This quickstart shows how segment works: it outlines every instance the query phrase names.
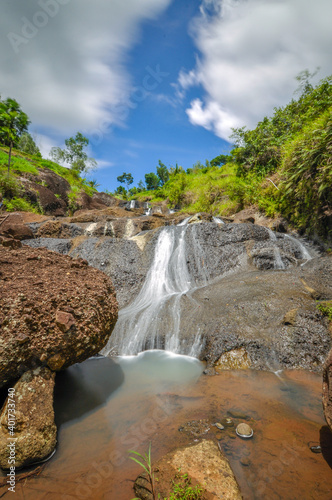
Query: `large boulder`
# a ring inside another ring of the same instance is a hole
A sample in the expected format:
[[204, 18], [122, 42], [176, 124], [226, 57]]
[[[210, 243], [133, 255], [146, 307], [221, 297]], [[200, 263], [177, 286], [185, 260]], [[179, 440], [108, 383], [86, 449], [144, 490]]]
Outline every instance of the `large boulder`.
[[327, 358], [324, 366], [323, 375], [323, 405], [325, 418], [327, 423], [332, 431], [332, 349]]
[[102, 272], [88, 266], [86, 261], [54, 253], [42, 248], [35, 249], [25, 246], [17, 250], [0, 246], [0, 273], [1, 284], [0, 307], [0, 387], [22, 375], [25, 371], [45, 365], [56, 371], [82, 361], [100, 351], [107, 342], [117, 319], [118, 306], [111, 279]]
[[56, 444], [56, 426], [54, 422], [53, 395], [55, 374], [46, 368], [36, 368], [38, 369], [26, 372], [11, 390], [2, 410], [0, 418], [0, 468], [8, 469], [12, 466], [19, 468], [44, 459], [53, 452]]
[[[204, 489], [204, 497], [213, 500], [223, 499], [226, 500], [240, 500], [242, 497], [237, 482], [227, 459], [221, 452], [220, 448], [213, 441], [203, 440], [196, 445], [178, 449], [169, 453], [156, 463], [153, 468], [155, 477], [159, 480], [155, 481], [156, 495], [160, 494], [160, 498], [168, 498], [172, 493], [172, 488], [173, 482], [180, 484], [184, 486], [187, 484], [192, 486], [199, 485]], [[152, 500], [151, 487], [146, 474], [141, 474], [137, 479], [134, 486], [135, 492], [138, 498], [142, 500]]]

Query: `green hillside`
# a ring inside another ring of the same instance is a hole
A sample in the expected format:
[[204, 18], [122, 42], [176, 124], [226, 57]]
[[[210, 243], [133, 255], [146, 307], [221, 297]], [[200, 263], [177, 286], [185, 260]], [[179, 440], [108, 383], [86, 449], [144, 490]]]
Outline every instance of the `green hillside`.
[[31, 202], [31, 197], [27, 196], [26, 188], [22, 179], [29, 179], [36, 184], [44, 185], [44, 181], [40, 179], [40, 171], [50, 170], [66, 180], [70, 185], [70, 191], [68, 192], [69, 204], [69, 209], [75, 210], [75, 201], [80, 192], [83, 191], [89, 195], [91, 195], [97, 191], [90, 183], [80, 176], [76, 170], [66, 168], [50, 160], [45, 160], [39, 155], [30, 155], [15, 149], [12, 150], [10, 171], [8, 175], [8, 147], [0, 147], [0, 194], [2, 199], [3, 207], [8, 211], [28, 211], [32, 212], [43, 213], [43, 209], [38, 201], [38, 192], [36, 202]]
[[254, 206], [272, 217], [281, 215], [287, 218], [294, 227], [311, 235], [317, 235], [327, 240], [332, 240], [332, 77], [328, 77], [314, 87], [309, 84], [308, 79], [302, 78], [302, 94], [283, 108], [275, 108], [271, 118], [266, 117], [252, 130], [242, 128], [233, 130], [234, 148], [228, 156], [220, 156], [203, 165], [199, 163], [185, 172], [180, 166], [170, 170], [169, 179], [164, 185], [154, 190], [135, 193], [135, 197], [154, 201], [167, 200], [171, 207], [180, 206], [185, 211], [204, 211], [219, 215], [230, 215], [248, 206]]

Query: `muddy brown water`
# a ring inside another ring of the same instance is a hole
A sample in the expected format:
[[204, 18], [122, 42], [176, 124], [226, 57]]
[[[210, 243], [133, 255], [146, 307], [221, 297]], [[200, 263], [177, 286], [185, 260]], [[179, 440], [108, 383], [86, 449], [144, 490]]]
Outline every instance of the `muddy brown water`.
[[[129, 459], [128, 450], [134, 449], [142, 453], [146, 452], [151, 441], [153, 461], [179, 446], [188, 445], [201, 438], [178, 429], [188, 421], [206, 419], [212, 424], [232, 415], [235, 426], [244, 420], [254, 429], [254, 437], [248, 441], [237, 437], [232, 427], [221, 431], [211, 425], [209, 431], [201, 437], [215, 440], [227, 456], [241, 489], [244, 499], [292, 500], [301, 499], [332, 500], [332, 437], [325, 425], [321, 401], [321, 376], [303, 371], [288, 371], [277, 374], [250, 370], [224, 372], [212, 378], [201, 374], [204, 366], [195, 359], [154, 351], [130, 358], [91, 360], [70, 369], [57, 380], [56, 402], [57, 422], [59, 428], [57, 452], [37, 476], [31, 476], [16, 483], [15, 498], [24, 500], [59, 499], [67, 500], [80, 499], [130, 500], [134, 498], [133, 483], [141, 468]], [[321, 445], [323, 453], [313, 453], [309, 447]], [[1, 487], [0, 496], [12, 495], [5, 487]], [[17, 478], [23, 473], [18, 471]]]

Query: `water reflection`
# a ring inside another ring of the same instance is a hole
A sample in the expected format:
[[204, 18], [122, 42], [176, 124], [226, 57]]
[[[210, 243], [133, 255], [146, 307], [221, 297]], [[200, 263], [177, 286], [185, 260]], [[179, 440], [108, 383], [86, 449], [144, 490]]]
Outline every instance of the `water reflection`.
[[99, 407], [106, 404], [107, 400], [117, 391], [124, 381], [124, 374], [121, 366], [111, 359], [103, 357], [95, 357], [87, 360], [83, 363], [73, 365], [64, 371], [57, 373], [56, 378], [54, 398], [55, 421], [58, 428], [63, 424], [81, 417], [95, 410]]

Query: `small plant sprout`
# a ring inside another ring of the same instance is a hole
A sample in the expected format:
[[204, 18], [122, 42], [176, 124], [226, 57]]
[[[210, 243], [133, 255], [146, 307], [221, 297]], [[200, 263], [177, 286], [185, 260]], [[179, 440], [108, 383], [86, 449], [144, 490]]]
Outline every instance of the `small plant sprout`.
[[[129, 454], [130, 453], [137, 455], [141, 460], [133, 456], [128, 457], [141, 466], [146, 473], [147, 473], [148, 479], [151, 485], [151, 489], [153, 500], [157, 500], [155, 489], [155, 479], [154, 474], [152, 470], [151, 459], [151, 443], [150, 441], [148, 452], [143, 455], [133, 450], [129, 450]], [[132, 500], [140, 500], [136, 498]]]

